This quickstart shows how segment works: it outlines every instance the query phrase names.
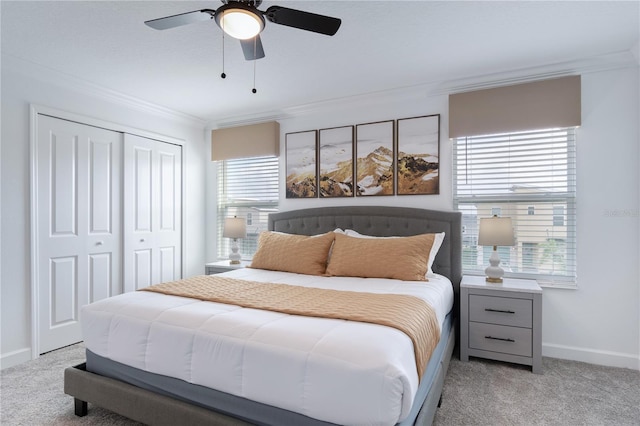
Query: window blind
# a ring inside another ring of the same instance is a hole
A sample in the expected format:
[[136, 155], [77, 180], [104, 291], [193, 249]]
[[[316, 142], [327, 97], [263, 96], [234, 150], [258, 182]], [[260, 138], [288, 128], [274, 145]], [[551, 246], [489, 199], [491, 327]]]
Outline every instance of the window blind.
[[479, 219], [495, 214], [512, 218], [516, 244], [512, 247], [498, 247], [501, 265], [505, 270], [505, 276], [533, 278], [544, 284], [563, 283], [576, 283], [576, 163], [575, 130], [571, 128], [556, 129], [459, 138], [455, 139], [454, 158], [454, 206], [463, 213], [463, 272], [482, 274], [488, 262], [492, 247], [477, 246]]
[[220, 258], [228, 257], [230, 250], [230, 239], [221, 237], [225, 218], [235, 216], [245, 218], [247, 225], [247, 237], [238, 241], [243, 259], [250, 259], [257, 249], [257, 239], [260, 232], [267, 230], [267, 224], [268, 214], [278, 210], [279, 190], [279, 163], [277, 157], [256, 157], [221, 161], [218, 166], [218, 189], [217, 227], [218, 231], [217, 252]]

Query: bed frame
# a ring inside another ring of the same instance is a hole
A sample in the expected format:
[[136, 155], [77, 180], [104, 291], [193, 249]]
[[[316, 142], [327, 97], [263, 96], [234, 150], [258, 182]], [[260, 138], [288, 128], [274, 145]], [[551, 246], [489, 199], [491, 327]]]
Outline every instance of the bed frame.
[[[289, 211], [269, 214], [268, 230], [307, 235], [312, 235], [332, 231], [337, 228], [352, 229], [362, 234], [378, 236], [405, 236], [436, 232], [445, 232], [446, 236], [433, 264], [434, 272], [447, 276], [453, 283], [455, 295], [453, 315], [458, 312], [459, 296], [459, 286], [461, 279], [461, 213], [412, 208], [372, 206], [337, 206]], [[215, 411], [128, 384], [124, 382], [86, 371], [85, 364], [65, 369], [64, 388], [65, 393], [74, 397], [75, 415], [82, 416], [87, 415], [89, 402], [137, 421], [152, 425], [198, 424], [233, 425], [252, 424], [223, 412]], [[444, 380], [456, 341], [456, 321], [454, 321], [448, 340], [440, 342], [429, 364], [433, 366], [431, 384], [413, 425], [431, 425], [440, 401]]]

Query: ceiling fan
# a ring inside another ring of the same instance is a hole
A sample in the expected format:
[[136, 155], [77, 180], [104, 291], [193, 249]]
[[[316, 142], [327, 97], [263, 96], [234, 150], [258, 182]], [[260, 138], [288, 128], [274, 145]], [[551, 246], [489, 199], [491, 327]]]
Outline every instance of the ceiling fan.
[[260, 35], [265, 26], [265, 20], [278, 24], [331, 36], [335, 34], [341, 25], [340, 19], [279, 6], [271, 6], [264, 12], [258, 9], [263, 0], [221, 0], [223, 5], [216, 10], [210, 9], [204, 9], [145, 21], [146, 26], [159, 30], [163, 30], [202, 21], [214, 19], [218, 26], [229, 36], [239, 39], [246, 60], [255, 60], [265, 57]]

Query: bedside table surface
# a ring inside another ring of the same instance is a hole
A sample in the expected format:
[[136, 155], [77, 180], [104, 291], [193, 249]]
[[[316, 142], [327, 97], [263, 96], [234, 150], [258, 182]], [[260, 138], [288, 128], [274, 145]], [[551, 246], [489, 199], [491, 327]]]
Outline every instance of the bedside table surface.
[[486, 281], [484, 276], [473, 276], [465, 275], [462, 279], [460, 286], [468, 288], [509, 291], [515, 292], [538, 293], [542, 293], [542, 290], [535, 280], [527, 279], [504, 278], [504, 283], [491, 283]]
[[243, 261], [242, 260], [240, 264], [230, 264], [230, 260], [220, 260], [222, 261], [210, 262], [205, 264], [206, 267], [220, 268], [233, 269], [239, 269], [247, 267], [252, 262], [248, 261]]

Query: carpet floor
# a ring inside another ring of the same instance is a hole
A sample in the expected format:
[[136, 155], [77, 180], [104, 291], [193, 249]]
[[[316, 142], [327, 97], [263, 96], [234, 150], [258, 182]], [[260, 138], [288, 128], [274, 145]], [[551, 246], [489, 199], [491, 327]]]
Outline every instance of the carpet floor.
[[[472, 358], [470, 362], [462, 363], [454, 353], [445, 383], [442, 405], [437, 411], [434, 426], [463, 425], [583, 425], [640, 426], [640, 371], [602, 366], [543, 357], [543, 375], [534, 375], [527, 367]], [[78, 344], [48, 353], [35, 360], [2, 371], [0, 386], [0, 424], [9, 426], [26, 425], [67, 425], [130, 426], [138, 424], [125, 418], [89, 404], [89, 415], [80, 419], [74, 415], [73, 398], [63, 393], [63, 372], [64, 368], [84, 362], [84, 345]]]

